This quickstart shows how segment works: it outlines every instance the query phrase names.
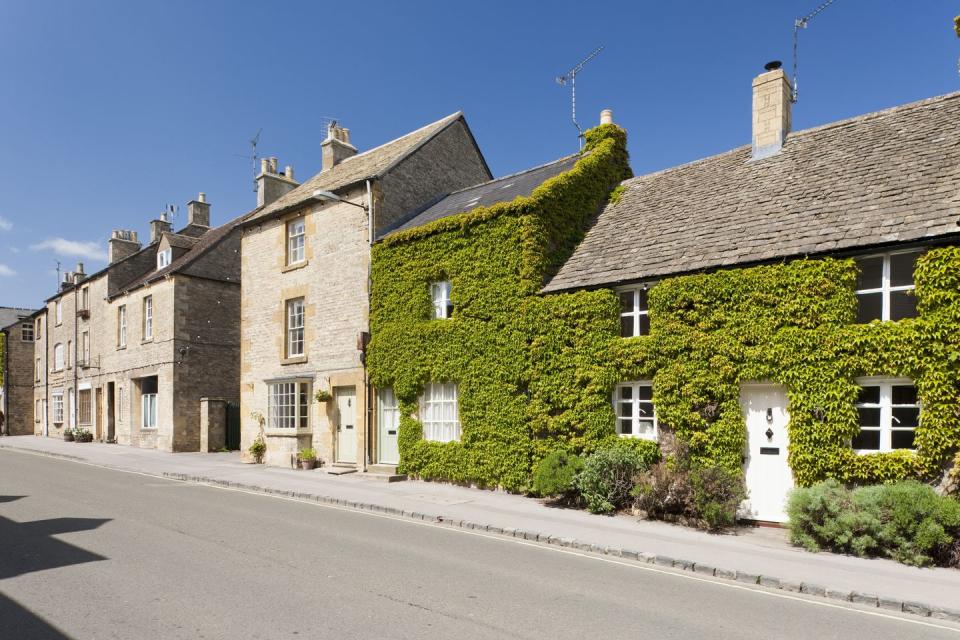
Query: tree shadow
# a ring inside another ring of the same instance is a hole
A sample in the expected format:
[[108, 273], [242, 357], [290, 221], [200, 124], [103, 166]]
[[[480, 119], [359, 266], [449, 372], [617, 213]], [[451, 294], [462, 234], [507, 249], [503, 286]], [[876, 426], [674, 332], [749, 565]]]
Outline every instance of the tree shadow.
[[0, 495], [0, 503], [4, 503], [11, 502], [18, 500], [25, 497], [26, 496], [6, 496]]
[[0, 637], [36, 640], [70, 640], [70, 637], [29, 610], [0, 592]]
[[0, 580], [27, 573], [107, 559], [103, 556], [83, 549], [52, 537], [59, 534], [91, 530], [96, 529], [109, 520], [96, 518], [58, 518], [28, 522], [17, 522], [0, 516]]

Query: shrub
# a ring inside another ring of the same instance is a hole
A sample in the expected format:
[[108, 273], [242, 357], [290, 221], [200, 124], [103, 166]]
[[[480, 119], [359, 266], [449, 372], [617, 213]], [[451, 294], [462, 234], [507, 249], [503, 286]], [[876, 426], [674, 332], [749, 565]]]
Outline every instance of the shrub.
[[587, 458], [581, 472], [576, 476], [575, 484], [586, 504], [588, 510], [594, 513], [609, 513], [625, 506], [629, 503], [635, 477], [650, 466], [651, 462], [657, 460], [650, 452], [656, 450], [656, 444], [648, 443], [653, 446], [640, 446], [629, 440], [616, 439], [606, 442]]
[[932, 488], [913, 480], [889, 484], [848, 489], [835, 480], [828, 480], [808, 488], [795, 489], [787, 502], [791, 542], [811, 550], [825, 549], [862, 556], [884, 555], [903, 563], [919, 566], [956, 563], [956, 541], [960, 535], [960, 502], [937, 494]]
[[535, 468], [532, 481], [532, 493], [541, 497], [558, 498], [569, 502], [575, 499], [574, 479], [584, 466], [583, 459], [564, 450], [555, 450], [547, 455]]
[[710, 530], [719, 530], [736, 524], [738, 507], [747, 496], [742, 477], [723, 467], [711, 466], [710, 467], [696, 468], [691, 471], [690, 477], [696, 516], [702, 526]]
[[301, 448], [298, 453], [298, 460], [305, 461], [311, 461], [316, 460], [317, 456], [314, 448]]
[[248, 450], [251, 455], [254, 459], [254, 462], [258, 464], [262, 463], [267, 447], [262, 435], [258, 435], [250, 446]]

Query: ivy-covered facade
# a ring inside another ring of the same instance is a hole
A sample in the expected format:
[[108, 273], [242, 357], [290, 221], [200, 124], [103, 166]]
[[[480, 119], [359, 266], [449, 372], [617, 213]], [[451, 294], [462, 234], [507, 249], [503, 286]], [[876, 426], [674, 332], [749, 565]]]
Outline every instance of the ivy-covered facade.
[[[860, 484], [907, 478], [936, 482], [951, 465], [960, 445], [960, 250], [956, 244], [960, 166], [957, 159], [960, 93], [808, 131], [783, 136], [782, 148], [745, 148], [665, 172], [630, 180], [625, 133], [610, 123], [589, 131], [585, 150], [571, 169], [544, 182], [528, 196], [475, 208], [388, 235], [373, 247], [370, 366], [371, 382], [398, 400], [400, 470], [419, 477], [523, 491], [537, 462], [554, 448], [588, 453], [609, 438], [628, 436], [640, 447], [650, 447], [667, 430], [688, 443], [694, 460], [742, 472], [759, 453], [777, 452], [791, 484], [808, 485], [829, 476]], [[747, 391], [754, 383], [784, 390], [784, 434], [774, 436], [774, 408], [762, 405], [757, 419], [770, 421], [767, 430], [751, 431]]]

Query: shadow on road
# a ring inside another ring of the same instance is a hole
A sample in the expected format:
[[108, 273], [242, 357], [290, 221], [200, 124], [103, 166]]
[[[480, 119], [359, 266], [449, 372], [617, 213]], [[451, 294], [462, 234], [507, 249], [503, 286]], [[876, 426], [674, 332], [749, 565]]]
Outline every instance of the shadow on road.
[[[21, 574], [108, 559], [105, 557], [52, 537], [60, 534], [92, 530], [111, 520], [99, 518], [57, 518], [27, 522], [19, 522], [0, 516], [0, 579], [12, 578]], [[13, 501], [23, 496], [0, 496], [0, 503]]]
[[48, 640], [71, 640], [68, 636], [44, 620], [2, 593], [0, 593], [0, 637], [13, 639]]

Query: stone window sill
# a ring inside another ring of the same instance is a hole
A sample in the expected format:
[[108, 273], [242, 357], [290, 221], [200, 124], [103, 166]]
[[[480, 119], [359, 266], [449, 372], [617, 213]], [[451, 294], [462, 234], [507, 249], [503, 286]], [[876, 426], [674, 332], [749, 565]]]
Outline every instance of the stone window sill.
[[308, 428], [309, 429], [268, 429], [264, 431], [264, 435], [268, 437], [290, 437], [307, 436], [312, 435], [312, 430]]
[[298, 356], [289, 358], [285, 358], [281, 360], [281, 365], [287, 365], [302, 364], [307, 363], [308, 359], [306, 355], [302, 356]]
[[291, 264], [287, 264], [281, 268], [281, 273], [284, 273], [300, 269], [305, 267], [309, 264], [309, 260], [303, 260], [303, 261]]

